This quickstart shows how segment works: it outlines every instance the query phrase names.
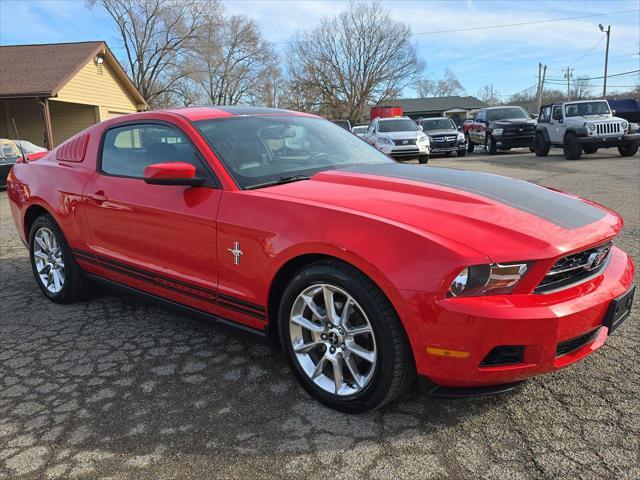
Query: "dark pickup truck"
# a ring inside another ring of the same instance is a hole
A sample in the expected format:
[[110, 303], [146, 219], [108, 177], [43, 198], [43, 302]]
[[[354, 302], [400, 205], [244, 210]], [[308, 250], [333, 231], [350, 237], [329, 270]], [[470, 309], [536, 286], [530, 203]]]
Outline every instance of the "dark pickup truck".
[[469, 152], [473, 152], [476, 146], [483, 146], [488, 154], [493, 155], [499, 150], [508, 150], [512, 148], [527, 147], [532, 151], [535, 134], [536, 122], [525, 110], [517, 106], [502, 106], [486, 108], [479, 110], [474, 121], [467, 129], [467, 147]]

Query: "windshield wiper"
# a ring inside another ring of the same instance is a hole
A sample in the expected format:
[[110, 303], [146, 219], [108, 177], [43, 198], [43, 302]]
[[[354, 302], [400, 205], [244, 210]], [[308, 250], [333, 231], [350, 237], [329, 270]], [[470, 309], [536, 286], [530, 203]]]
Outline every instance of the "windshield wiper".
[[311, 177], [308, 175], [293, 175], [291, 176], [285, 176], [281, 177], [276, 180], [246, 187], [247, 190], [260, 188], [277, 185], [289, 183], [302, 180], [307, 180]]

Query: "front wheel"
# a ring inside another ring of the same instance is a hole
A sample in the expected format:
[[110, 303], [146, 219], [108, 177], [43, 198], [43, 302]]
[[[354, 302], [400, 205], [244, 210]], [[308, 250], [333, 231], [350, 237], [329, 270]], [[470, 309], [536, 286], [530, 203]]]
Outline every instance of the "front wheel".
[[533, 149], [537, 157], [546, 157], [549, 153], [551, 146], [550, 142], [547, 142], [542, 133], [538, 132], [535, 136]]
[[639, 144], [639, 140], [632, 140], [625, 143], [617, 148], [621, 156], [625, 157], [629, 157], [634, 155], [638, 152]]
[[297, 273], [285, 290], [279, 310], [279, 331], [290, 368], [304, 389], [316, 399], [332, 408], [349, 413], [359, 413], [377, 408], [394, 399], [408, 387], [414, 378], [414, 364], [406, 335], [394, 309], [380, 289], [360, 271], [348, 265], [331, 261], [314, 263]]
[[465, 134], [467, 146], [467, 150], [469, 153], [473, 153], [475, 148], [473, 143], [470, 140], [470, 138], [468, 134]]
[[420, 155], [418, 158], [418, 162], [421, 164], [427, 164], [429, 160], [429, 156], [428, 154], [426, 155]]
[[487, 134], [485, 140], [485, 150], [487, 154], [491, 155], [495, 155], [498, 151], [496, 142], [493, 136], [489, 134]]
[[37, 218], [32, 225], [29, 238], [29, 249], [32, 268], [37, 284], [46, 297], [57, 303], [71, 303], [83, 297], [86, 290], [86, 283], [85, 278], [72, 253], [60, 228], [50, 215], [44, 215]]
[[467, 150], [465, 149], [461, 149], [457, 151], [457, 156], [461, 157], [466, 156]]
[[581, 158], [582, 152], [582, 146], [578, 143], [576, 135], [573, 133], [567, 133], [564, 140], [563, 150], [565, 159], [568, 160], [577, 160]]

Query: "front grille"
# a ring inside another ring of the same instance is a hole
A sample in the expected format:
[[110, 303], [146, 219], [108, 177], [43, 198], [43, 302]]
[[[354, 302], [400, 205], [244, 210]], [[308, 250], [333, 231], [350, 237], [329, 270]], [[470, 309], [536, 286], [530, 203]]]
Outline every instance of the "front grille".
[[596, 131], [597, 135], [615, 135], [622, 134], [623, 132], [622, 126], [621, 122], [610, 122], [606, 123], [600, 123], [596, 124]]
[[395, 145], [401, 146], [408, 145], [414, 145], [416, 144], [416, 140], [415, 138], [413, 139], [398, 139], [394, 140]]
[[512, 365], [522, 363], [524, 360], [524, 345], [504, 345], [493, 348], [485, 357], [479, 366], [493, 366]]
[[556, 357], [562, 356], [577, 350], [590, 343], [595, 339], [598, 333], [599, 327], [580, 336], [561, 342], [557, 344], [556, 353]]
[[453, 142], [457, 141], [456, 140], [457, 136], [449, 136], [441, 135], [439, 136], [433, 136], [434, 143]]
[[555, 263], [535, 290], [536, 293], [542, 293], [567, 287], [585, 280], [594, 276], [601, 272], [605, 267], [608, 262], [612, 245], [611, 241], [599, 246], [563, 257]]
[[503, 136], [516, 136], [533, 134], [535, 131], [535, 125], [525, 125], [508, 127], [503, 130]]

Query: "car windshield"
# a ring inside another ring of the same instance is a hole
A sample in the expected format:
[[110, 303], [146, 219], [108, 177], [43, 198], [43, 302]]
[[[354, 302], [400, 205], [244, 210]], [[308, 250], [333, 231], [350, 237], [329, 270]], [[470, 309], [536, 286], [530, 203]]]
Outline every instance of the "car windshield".
[[355, 134], [362, 134], [367, 132], [368, 128], [367, 126], [357, 126], [353, 128], [352, 131]]
[[457, 128], [453, 121], [448, 118], [439, 118], [435, 119], [423, 119], [421, 124], [423, 128], [423, 131], [427, 131], [440, 130], [447, 129], [448, 130]]
[[394, 161], [354, 135], [331, 122], [318, 118], [299, 116], [251, 116], [204, 120], [194, 123], [239, 186], [245, 189], [262, 187], [290, 181], [301, 180], [321, 171], [363, 164], [393, 163]]
[[381, 120], [379, 123], [378, 131], [384, 133], [394, 132], [409, 131], [413, 131], [418, 130], [417, 125], [412, 120], [408, 119], [394, 119], [390, 120]]
[[528, 119], [531, 117], [522, 108], [518, 107], [507, 107], [503, 108], [499, 108], [493, 109], [487, 111], [488, 116], [488, 120], [493, 121], [507, 119]]
[[565, 105], [565, 116], [568, 117], [580, 116], [597, 115], [609, 115], [610, 111], [608, 103], [603, 101], [596, 101], [592, 102], [588, 102], [568, 104]]

